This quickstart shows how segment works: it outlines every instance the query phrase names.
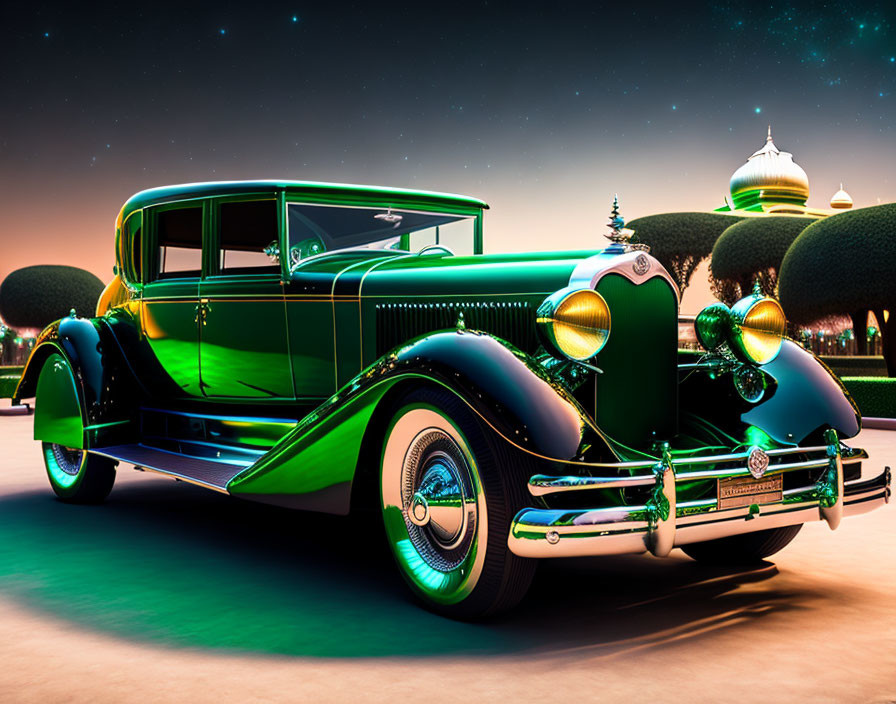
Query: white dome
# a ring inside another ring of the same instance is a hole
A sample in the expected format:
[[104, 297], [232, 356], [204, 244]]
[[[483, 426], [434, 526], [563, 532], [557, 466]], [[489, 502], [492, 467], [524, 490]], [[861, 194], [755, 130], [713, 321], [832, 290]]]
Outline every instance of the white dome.
[[783, 198], [787, 200], [797, 199], [805, 203], [809, 195], [808, 177], [803, 169], [793, 161], [791, 153], [780, 151], [774, 144], [769, 127], [766, 145], [749, 157], [746, 163], [736, 170], [730, 179], [730, 192], [736, 202], [749, 193], [758, 193], [759, 200], [774, 201]]
[[842, 182], [840, 188], [832, 197], [830, 201], [830, 207], [834, 209], [850, 209], [853, 205], [853, 200], [843, 188]]

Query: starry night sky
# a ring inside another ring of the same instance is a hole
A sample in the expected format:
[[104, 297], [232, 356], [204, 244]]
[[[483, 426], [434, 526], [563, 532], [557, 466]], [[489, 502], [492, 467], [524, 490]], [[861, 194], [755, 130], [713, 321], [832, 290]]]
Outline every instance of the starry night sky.
[[763, 144], [769, 122], [778, 147], [791, 152], [810, 177], [810, 205], [823, 208], [842, 180], [858, 206], [896, 201], [896, 16], [893, 3], [835, 2], [816, 4], [714, 3], [699, 10], [671, 2], [662, 9], [635, 3], [306, 3], [127, 4], [123, 5], [18, 3], [0, 18], [0, 279], [14, 268], [37, 263], [72, 263], [110, 278], [114, 217], [125, 198], [143, 188], [185, 181], [275, 177], [367, 183], [459, 192], [482, 197], [493, 205], [486, 221], [486, 251], [600, 246], [611, 196], [618, 191], [626, 218], [670, 210], [709, 210], [722, 204], [731, 173]]

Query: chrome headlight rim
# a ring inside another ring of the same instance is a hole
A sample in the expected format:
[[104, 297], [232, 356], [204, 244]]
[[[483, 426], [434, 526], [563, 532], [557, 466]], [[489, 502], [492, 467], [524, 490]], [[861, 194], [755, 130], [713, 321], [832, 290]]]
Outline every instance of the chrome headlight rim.
[[[556, 357], [579, 362], [584, 362], [596, 356], [605, 346], [610, 336], [612, 323], [609, 306], [603, 296], [591, 287], [566, 287], [548, 296], [537, 309], [536, 326], [541, 342], [550, 353]], [[576, 311], [568, 310], [576, 303], [583, 303], [594, 308], [589, 313], [594, 319], [589, 320], [581, 319], [576, 321]]]
[[[707, 306], [697, 315], [694, 325], [695, 333], [699, 342], [709, 352], [721, 352], [726, 345], [732, 354], [741, 362], [757, 366], [761, 366], [771, 363], [779, 354], [786, 336], [786, 317], [779, 302], [773, 298], [755, 293], [738, 300], [731, 308], [720, 302], [715, 302]], [[757, 331], [750, 328], [749, 318], [761, 307], [774, 306], [777, 310], [777, 316], [780, 321], [780, 331], [763, 330]], [[760, 358], [750, 351], [749, 336], [758, 334], [777, 336], [777, 343], [772, 350]]]
[[[760, 366], [771, 363], [780, 353], [786, 333], [786, 318], [779, 302], [773, 298], [757, 294], [753, 294], [738, 301], [731, 309], [731, 329], [730, 342], [732, 351], [740, 359]], [[774, 349], [761, 358], [756, 358], [755, 351], [751, 353], [748, 339], [751, 334], [757, 334], [750, 326], [750, 317], [755, 314], [759, 308], [773, 306], [776, 310], [777, 316], [780, 321], [780, 330], [771, 331], [765, 330], [760, 333], [777, 337], [777, 342]]]

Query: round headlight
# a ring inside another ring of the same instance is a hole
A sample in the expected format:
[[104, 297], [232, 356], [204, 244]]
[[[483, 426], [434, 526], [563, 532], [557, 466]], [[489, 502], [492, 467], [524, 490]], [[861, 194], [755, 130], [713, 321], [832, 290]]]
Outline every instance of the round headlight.
[[550, 350], [577, 361], [584, 361], [594, 356], [604, 347], [610, 334], [611, 322], [610, 310], [604, 298], [593, 289], [564, 289], [553, 294], [540, 305], [537, 312], [537, 326], [543, 343]]
[[757, 295], [751, 295], [736, 303], [732, 309], [731, 347], [735, 354], [744, 361], [762, 365], [773, 361], [780, 351], [786, 331], [786, 319], [780, 304], [775, 300]]
[[716, 302], [705, 307], [696, 317], [694, 327], [697, 339], [706, 350], [711, 352], [716, 350], [728, 341], [729, 332], [731, 327], [731, 311], [724, 303]]

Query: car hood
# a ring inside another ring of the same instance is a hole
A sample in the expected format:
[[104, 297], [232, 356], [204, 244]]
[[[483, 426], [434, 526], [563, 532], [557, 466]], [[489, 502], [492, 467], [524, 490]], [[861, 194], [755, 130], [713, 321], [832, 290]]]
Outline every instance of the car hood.
[[453, 256], [434, 253], [421, 255], [399, 255], [354, 267], [341, 275], [337, 287], [337, 293], [367, 297], [396, 297], [472, 295], [508, 295], [547, 294], [569, 285], [571, 274], [583, 260], [595, 254], [595, 250], [570, 252], [551, 252], [465, 256]]

